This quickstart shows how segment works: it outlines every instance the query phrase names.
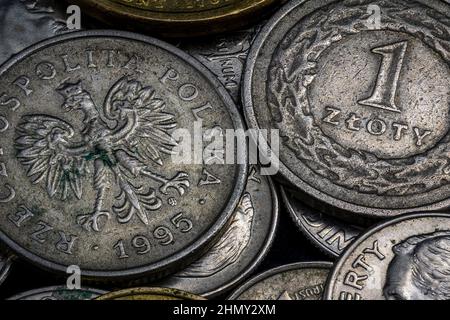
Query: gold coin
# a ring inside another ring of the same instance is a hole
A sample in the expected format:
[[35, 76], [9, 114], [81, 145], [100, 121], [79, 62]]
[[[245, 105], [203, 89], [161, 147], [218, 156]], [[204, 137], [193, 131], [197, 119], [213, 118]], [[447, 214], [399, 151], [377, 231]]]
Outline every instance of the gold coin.
[[205, 298], [186, 292], [180, 290], [167, 288], [136, 288], [126, 289], [115, 291], [99, 296], [94, 300], [206, 300]]
[[241, 28], [261, 18], [263, 13], [267, 13], [278, 4], [282, 4], [283, 0], [73, 0], [69, 2], [80, 5], [85, 12], [108, 24], [136, 31], [175, 37], [198, 36]]

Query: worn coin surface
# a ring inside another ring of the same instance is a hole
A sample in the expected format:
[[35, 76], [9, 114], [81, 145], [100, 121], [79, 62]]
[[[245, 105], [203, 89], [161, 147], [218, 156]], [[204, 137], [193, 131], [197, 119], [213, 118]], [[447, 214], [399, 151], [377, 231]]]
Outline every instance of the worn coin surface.
[[229, 298], [231, 300], [321, 300], [325, 284], [328, 274], [332, 268], [332, 264], [327, 262], [302, 262], [281, 266], [267, 271], [255, 277], [237, 289]]
[[262, 26], [256, 25], [243, 30], [212, 37], [206, 37], [198, 39], [181, 40], [177, 46], [186, 51], [197, 59], [215, 74], [231, 95], [239, 107], [241, 103], [240, 95], [241, 81], [244, 67], [251, 44]]
[[81, 5], [83, 11], [93, 15], [100, 20], [106, 23], [131, 28], [135, 31], [157, 33], [165, 36], [178, 37], [191, 37], [238, 29], [260, 19], [278, 4], [283, 3], [279, 0], [217, 0], [195, 1], [170, 1], [160, 0], [152, 1], [118, 0], [70, 0], [69, 2]]
[[364, 228], [340, 220], [332, 216], [327, 215], [305, 204], [300, 200], [295, 197], [295, 193], [291, 192], [288, 188], [281, 186], [280, 188], [283, 201], [291, 216], [296, 224], [305, 236], [317, 247], [330, 256], [335, 258], [339, 257], [350, 244], [358, 237], [360, 233], [364, 231]]
[[450, 214], [416, 214], [404, 216], [382, 223], [365, 233], [350, 246], [341, 258], [330, 275], [325, 294], [326, 299], [357, 300], [450, 300]]
[[48, 0], [0, 0], [0, 64], [4, 62], [11, 56], [31, 45], [59, 34], [70, 31], [67, 26], [66, 19], [66, 6], [62, 1]]
[[0, 246], [0, 285], [5, 281], [10, 271], [11, 266], [13, 258], [13, 255], [5, 249]]
[[[0, 69], [0, 86], [5, 91], [0, 101], [3, 106], [0, 116], [2, 174], [0, 200], [6, 213], [0, 217], [0, 237], [19, 254], [45, 268], [65, 272], [67, 265], [79, 265], [84, 276], [110, 279], [147, 274], [151, 277], [174, 271], [204, 253], [205, 249], [228, 223], [244, 190], [247, 173], [246, 147], [235, 143], [227, 152], [237, 154], [234, 164], [218, 164], [209, 160], [218, 154], [201, 146], [202, 140], [221, 139], [221, 133], [228, 129], [242, 129], [243, 125], [237, 110], [226, 90], [210, 72], [197, 61], [174, 47], [154, 39], [129, 33], [109, 31], [92, 31], [66, 34], [41, 43], [19, 54]], [[196, 149], [190, 152], [191, 143], [181, 143], [195, 139]]]
[[378, 218], [395, 216], [403, 213], [446, 208], [450, 205], [450, 172], [447, 159], [449, 144], [450, 75], [449, 24], [450, 7], [442, 1], [402, 0], [343, 1], [320, 0], [316, 1], [292, 1], [273, 17], [256, 38], [250, 51], [244, 79], [243, 98], [248, 126], [272, 130], [278, 128], [280, 135], [280, 173], [291, 183], [308, 195], [338, 209], [349, 216]]
[[235, 212], [232, 222], [220, 239], [206, 254], [186, 268], [168, 278], [156, 283], [157, 286], [182, 289], [206, 297], [216, 296], [236, 285], [252, 273], [261, 262], [267, 253], [273, 241], [278, 221], [278, 201], [276, 192], [270, 178], [260, 175], [257, 167], [251, 167], [246, 189]]
[[8, 300], [91, 300], [101, 295], [106, 293], [105, 291], [96, 289], [88, 288], [84, 288], [71, 290], [66, 287], [62, 286], [55, 286], [49, 287], [41, 288], [24, 292], [8, 298]]
[[96, 300], [206, 300], [199, 296], [190, 293], [175, 289], [163, 288], [133, 288], [131, 289], [126, 289], [112, 292], [108, 293], [96, 298]]

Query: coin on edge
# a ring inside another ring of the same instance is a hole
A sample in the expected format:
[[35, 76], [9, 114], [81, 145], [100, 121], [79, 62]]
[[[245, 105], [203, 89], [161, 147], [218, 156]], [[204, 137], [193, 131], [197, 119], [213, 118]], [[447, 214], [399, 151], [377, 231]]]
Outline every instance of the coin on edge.
[[170, 37], [193, 37], [238, 29], [257, 21], [262, 18], [283, 1], [278, 0], [230, 0], [208, 1], [169, 1], [159, 0], [155, 1], [101, 0], [70, 0], [69, 2], [79, 5], [83, 10], [98, 19], [110, 25], [120, 25], [141, 32], [149, 32]]
[[206, 300], [205, 298], [183, 291], [175, 289], [163, 288], [134, 288], [130, 289], [125, 289], [108, 293], [98, 297], [94, 300]]
[[363, 227], [358, 226], [345, 222], [341, 221], [335, 217], [324, 214], [317, 210], [310, 207], [299, 200], [295, 196], [288, 188], [281, 186], [280, 188], [283, 201], [292, 218], [301, 231], [310, 241], [314, 245], [328, 255], [335, 258], [339, 257], [350, 244], [364, 231]]
[[[320, 0], [316, 1], [292, 1], [280, 10], [263, 28], [254, 42], [250, 51], [243, 84], [243, 105], [249, 127], [280, 131], [280, 174], [293, 185], [302, 191], [305, 199], [313, 198], [338, 209], [329, 212], [340, 213], [342, 217], [379, 218], [393, 217], [403, 213], [442, 209], [450, 206], [450, 168], [447, 163], [447, 151], [450, 147], [449, 123], [450, 99], [450, 84], [449, 19], [450, 7], [442, 1], [406, 0], [341, 1]], [[379, 24], [371, 23], [369, 9], [380, 8], [381, 20]]]
[[14, 256], [6, 249], [0, 246], [0, 285], [4, 282], [9, 274], [13, 259]]
[[327, 277], [333, 265], [328, 262], [302, 262], [300, 263], [295, 263], [282, 266], [269, 270], [253, 278], [234, 291], [229, 298], [231, 300], [322, 300], [322, 295]]
[[106, 291], [96, 289], [88, 288], [75, 289], [71, 290], [64, 286], [51, 286], [53, 287], [48, 287], [36, 289], [24, 292], [13, 296], [6, 300], [91, 300], [97, 297], [106, 293]]
[[450, 300], [450, 214], [426, 213], [419, 213], [400, 217], [380, 224], [362, 235], [349, 247], [339, 260], [329, 278], [326, 289], [325, 298], [329, 300]]
[[44, 268], [65, 273], [67, 266], [78, 265], [84, 277], [109, 280], [146, 275], [150, 278], [177, 271], [202, 255], [229, 222], [244, 190], [247, 174], [247, 149], [235, 143], [227, 152], [235, 156], [235, 164], [205, 164], [204, 153], [190, 150], [191, 144], [185, 145], [188, 139], [201, 139], [202, 133], [214, 136], [227, 130], [243, 130], [242, 120], [227, 91], [209, 71], [197, 61], [173, 46], [152, 38], [119, 31], [89, 31], [61, 35], [29, 48], [4, 64], [0, 70], [0, 87], [5, 90], [0, 122], [2, 155], [0, 159], [4, 173], [0, 183], [0, 200], [7, 215], [0, 215], [0, 238], [17, 253]]
[[248, 176], [246, 189], [236, 210], [232, 222], [219, 240], [206, 254], [186, 268], [169, 277], [158, 282], [154, 285], [161, 287], [177, 288], [209, 298], [219, 295], [233, 287], [250, 275], [260, 264], [271, 247], [275, 234], [278, 221], [278, 198], [273, 184], [269, 177], [261, 176], [257, 167], [252, 167]]

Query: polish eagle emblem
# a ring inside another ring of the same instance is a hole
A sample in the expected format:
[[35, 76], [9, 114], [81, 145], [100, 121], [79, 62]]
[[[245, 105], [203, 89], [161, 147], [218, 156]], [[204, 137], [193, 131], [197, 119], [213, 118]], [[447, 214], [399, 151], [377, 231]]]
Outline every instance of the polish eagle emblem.
[[[78, 136], [73, 125], [59, 118], [50, 115], [36, 114], [24, 115], [16, 128], [15, 146], [20, 163], [26, 168], [26, 173], [33, 183], [42, 185], [50, 197], [62, 200], [75, 197], [80, 201], [83, 197], [83, 179], [92, 177], [93, 188], [96, 194], [93, 212], [77, 215], [77, 223], [87, 230], [101, 231], [101, 221], [115, 214], [119, 223], [127, 223], [136, 215], [143, 224], [148, 225], [150, 212], [158, 210], [162, 205], [161, 195], [167, 195], [170, 188], [182, 196], [190, 185], [188, 174], [180, 171], [173, 177], [167, 178], [151, 169], [163, 166], [164, 155], [170, 155], [177, 143], [170, 134], [177, 126], [174, 115], [167, 112], [165, 102], [158, 98], [152, 86], [145, 87], [138, 81], [126, 76], [115, 83], [107, 94], [102, 108], [97, 107], [91, 95], [83, 88], [82, 81], [65, 81], [56, 90], [64, 99], [62, 106], [63, 111], [68, 112], [80, 111], [83, 115], [82, 128]], [[160, 184], [157, 190], [136, 181], [144, 176]], [[105, 200], [112, 196], [114, 204], [106, 207]]]

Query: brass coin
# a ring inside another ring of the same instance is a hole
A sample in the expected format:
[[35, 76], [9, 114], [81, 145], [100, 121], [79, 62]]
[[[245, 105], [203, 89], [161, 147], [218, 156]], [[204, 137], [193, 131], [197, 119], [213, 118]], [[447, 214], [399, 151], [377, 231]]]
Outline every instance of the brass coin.
[[186, 292], [175, 289], [163, 288], [132, 288], [130, 289], [125, 289], [108, 293], [101, 296], [94, 300], [206, 300], [199, 296]]
[[196, 36], [228, 31], [248, 25], [263, 17], [263, 13], [267, 13], [283, 1], [279, 0], [204, 0], [200, 1], [188, 0], [155, 0], [151, 1], [131, 0], [72, 0], [68, 2], [81, 6], [83, 11], [110, 25], [123, 27], [141, 32], [150, 32], [166, 36], [177, 37]]

